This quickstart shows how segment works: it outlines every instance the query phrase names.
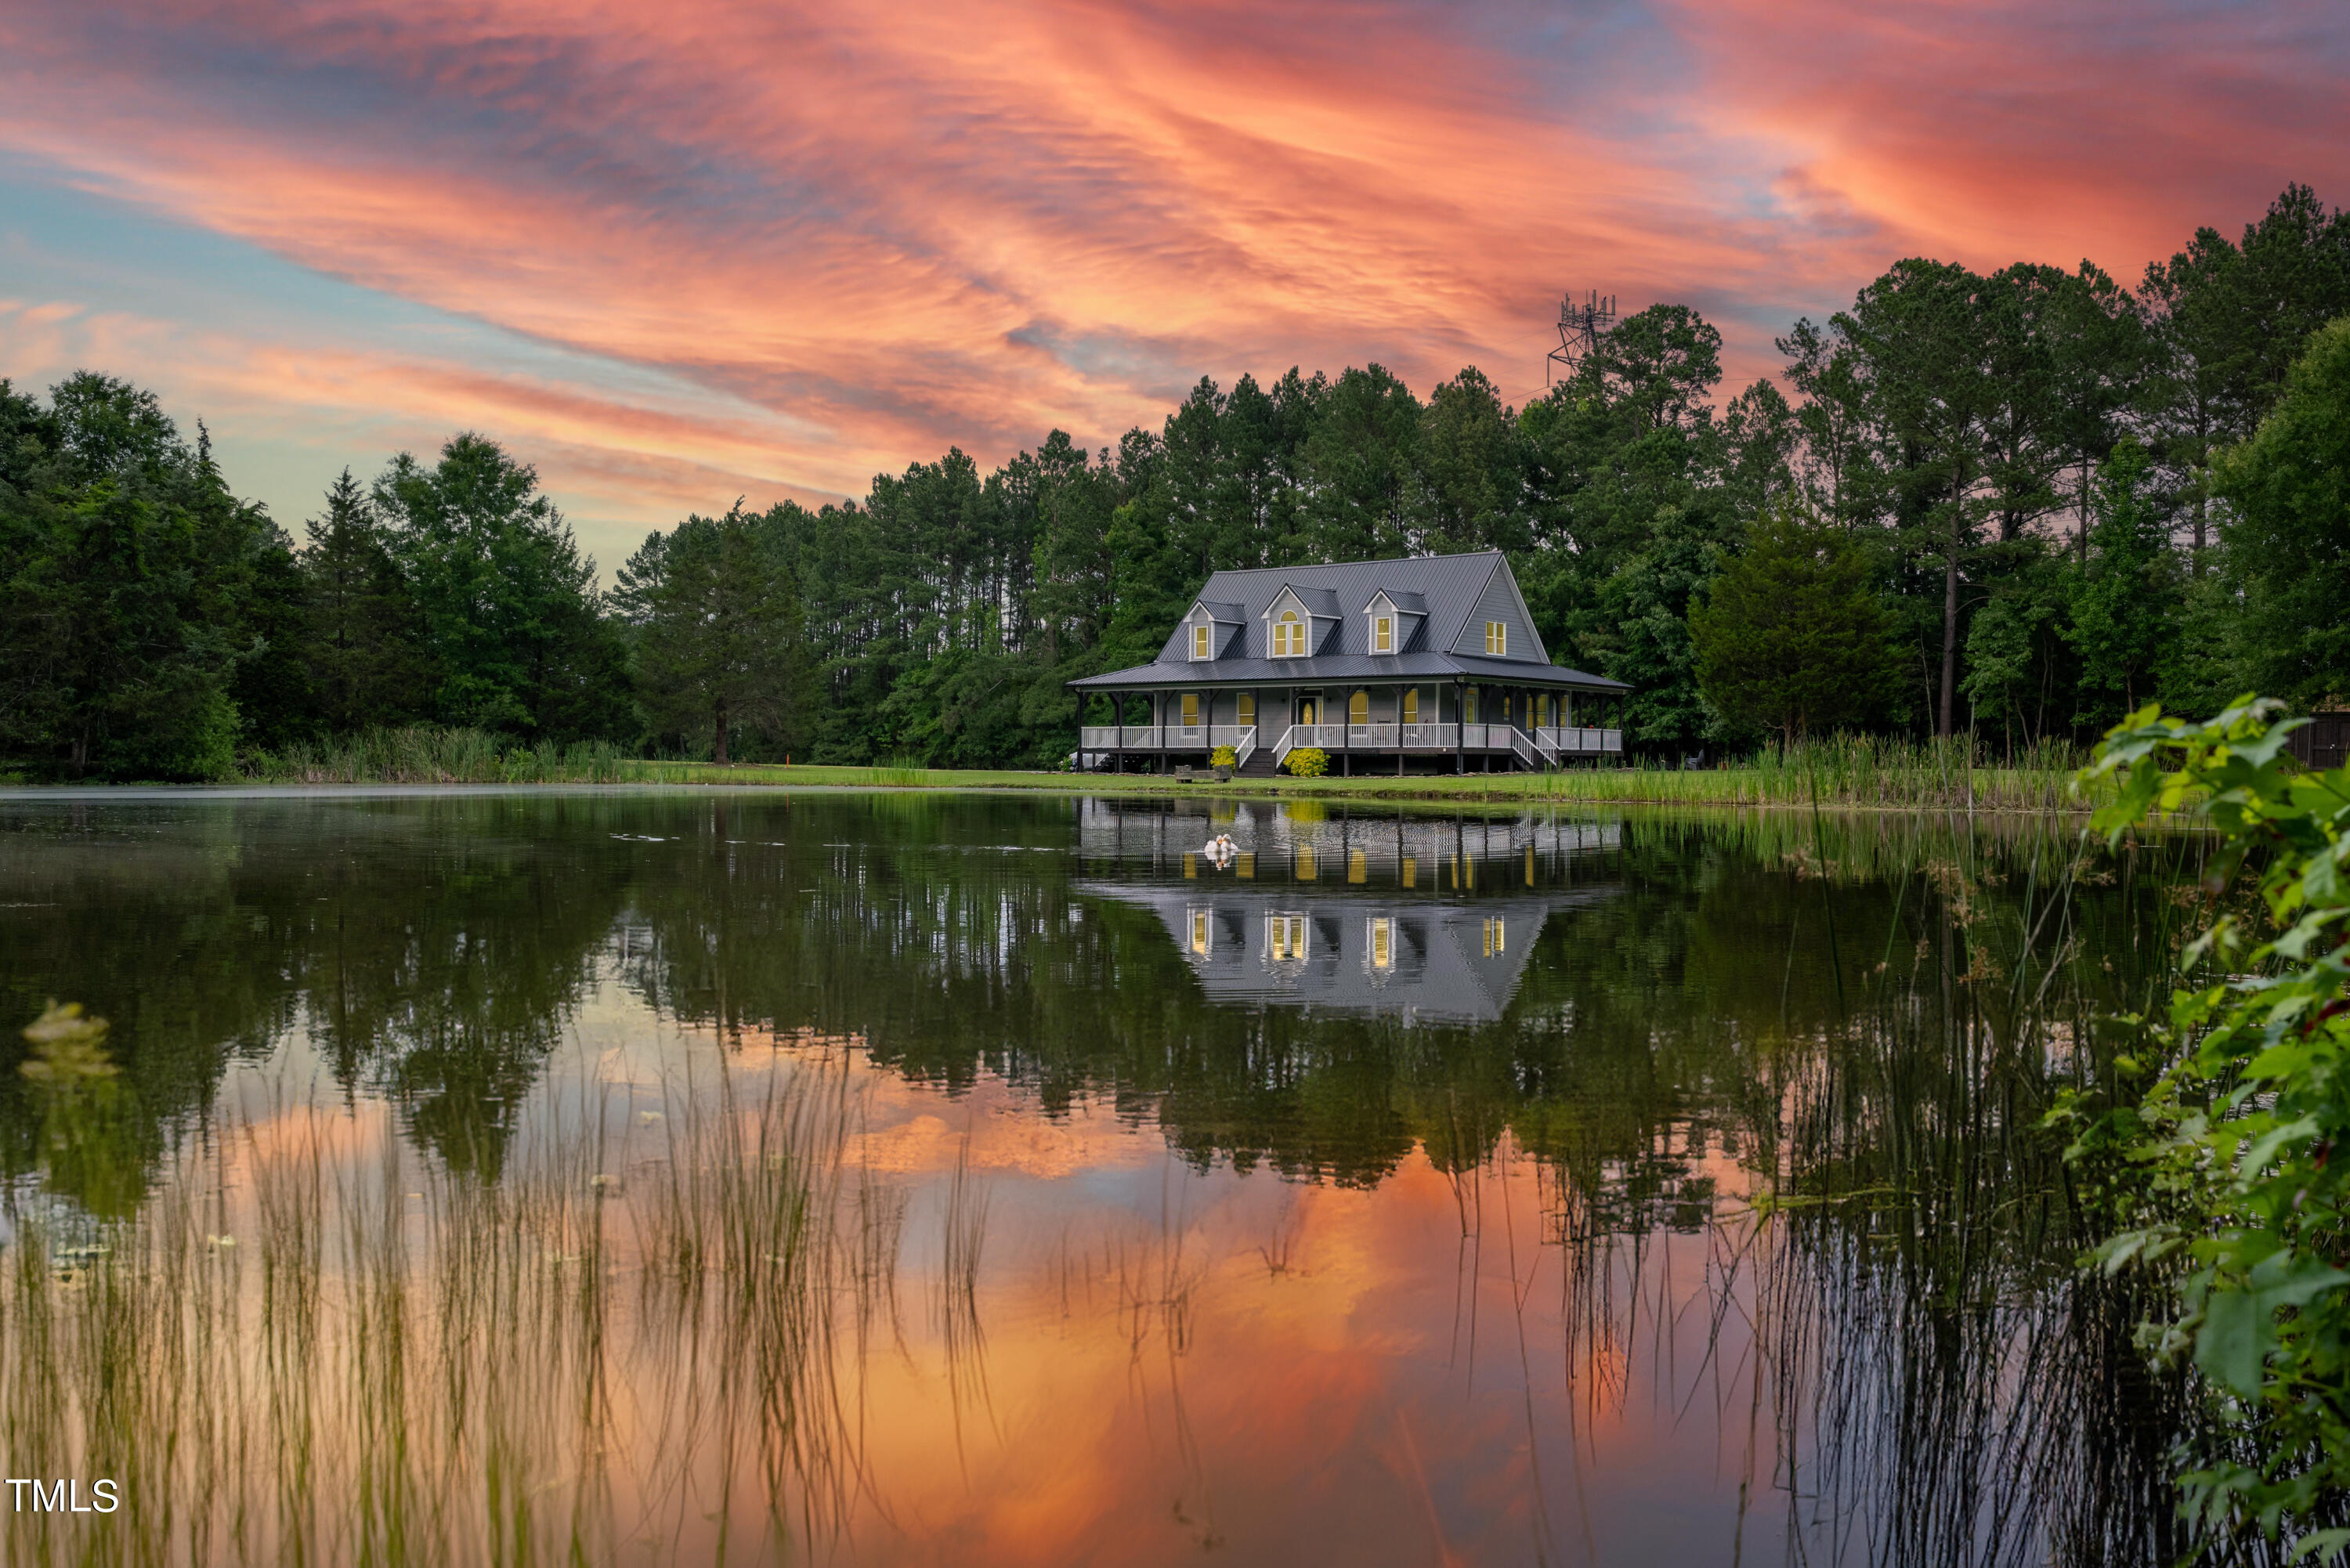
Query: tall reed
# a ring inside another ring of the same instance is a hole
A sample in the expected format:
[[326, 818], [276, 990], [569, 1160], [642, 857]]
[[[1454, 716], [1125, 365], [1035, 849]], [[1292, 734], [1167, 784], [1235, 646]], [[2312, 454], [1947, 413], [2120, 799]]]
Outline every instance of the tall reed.
[[0, 1254], [0, 1441], [55, 1477], [117, 1480], [124, 1504], [107, 1514], [15, 1513], [8, 1523], [9, 1563], [459, 1564], [619, 1560], [653, 1541], [674, 1558], [795, 1554], [839, 1530], [860, 1491], [856, 1348], [874, 1320], [894, 1316], [900, 1201], [843, 1158], [854, 1117], [837, 1070], [805, 1066], [667, 1098], [657, 1137], [547, 1137], [532, 1141], [494, 1181], [447, 1171], [416, 1155], [383, 1116], [295, 1105], [202, 1125], [144, 1210], [99, 1234], [58, 1201], [16, 1191]]

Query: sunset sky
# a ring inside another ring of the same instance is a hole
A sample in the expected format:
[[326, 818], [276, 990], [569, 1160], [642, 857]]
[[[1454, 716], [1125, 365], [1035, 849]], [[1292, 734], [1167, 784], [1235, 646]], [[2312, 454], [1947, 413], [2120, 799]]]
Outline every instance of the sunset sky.
[[885, 6], [613, 0], [156, 0], [148, 5], [18, 0], [0, 11], [0, 374], [34, 389], [84, 366], [152, 386], [186, 426], [207, 420], [231, 483], [295, 527], [332, 475], [474, 427], [532, 460], [608, 569], [650, 527], [734, 500], [835, 499], [953, 443], [993, 464], [1059, 427], [1095, 447], [1163, 415], [1195, 380], [1381, 361], [1420, 389], [1473, 362], [1515, 403], [1538, 389], [1562, 290], [1695, 305], [1725, 332], [1732, 385], [1776, 369], [1770, 340], [1800, 314], [1825, 314], [1898, 255], [2100, 264], [2129, 280], [2207, 222], [2234, 234], [2290, 179], [2350, 203], [2350, 15], [2342, 2], [1722, 0], [1526, 5], [914, 1]]

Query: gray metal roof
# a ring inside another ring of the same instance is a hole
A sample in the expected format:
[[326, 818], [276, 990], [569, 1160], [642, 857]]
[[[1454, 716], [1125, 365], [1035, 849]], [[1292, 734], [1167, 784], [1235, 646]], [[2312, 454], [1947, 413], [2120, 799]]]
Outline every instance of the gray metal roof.
[[1093, 691], [1128, 691], [1172, 688], [1214, 689], [1228, 685], [1306, 687], [1342, 681], [1414, 681], [1467, 680], [1513, 685], [1612, 693], [1631, 690], [1623, 683], [1562, 666], [1423, 651], [1393, 655], [1339, 654], [1301, 659], [1224, 659], [1204, 661], [1186, 659], [1153, 663], [1071, 680], [1070, 687]]
[[[1441, 652], [1461, 643], [1497, 573], [1506, 581], [1508, 599], [1522, 606], [1509, 565], [1498, 550], [1470, 554], [1215, 572], [1198, 594], [1219, 622], [1234, 609], [1243, 627], [1217, 659], [1195, 661], [1179, 627], [1152, 663], [1070, 681], [1072, 688], [1102, 691], [1133, 690], [1178, 684], [1192, 686], [1298, 684], [1349, 680], [1474, 680], [1595, 691], [1628, 691], [1619, 681], [1554, 665], [1528, 623], [1524, 657], [1496, 658]], [[1295, 590], [1312, 614], [1338, 618], [1310, 658], [1271, 659], [1266, 613], [1285, 589]], [[1399, 607], [1425, 616], [1401, 652], [1375, 655], [1368, 650], [1369, 625], [1362, 612], [1382, 591]]]
[[1148, 908], [1158, 915], [1210, 1001], [1226, 1005], [1293, 1007], [1328, 1014], [1392, 1016], [1405, 1023], [1492, 1023], [1503, 1017], [1550, 914], [1611, 898], [1618, 889], [1602, 887], [1445, 902], [1399, 891], [1386, 896], [1326, 893], [1305, 887], [1253, 888], [1219, 877], [1194, 886], [1143, 887], [1100, 880], [1080, 881], [1076, 892]]
[[1244, 623], [1248, 618], [1245, 607], [1238, 604], [1211, 601], [1203, 598], [1198, 602], [1198, 607], [1205, 611], [1215, 621], [1227, 623]]
[[[1311, 615], [1339, 618], [1344, 613], [1337, 595], [1329, 588], [1289, 580], [1283, 585], [1290, 588]], [[1253, 614], [1262, 615], [1280, 596], [1277, 588], [1254, 608]], [[1229, 574], [1220, 573], [1210, 581], [1219, 582]]]

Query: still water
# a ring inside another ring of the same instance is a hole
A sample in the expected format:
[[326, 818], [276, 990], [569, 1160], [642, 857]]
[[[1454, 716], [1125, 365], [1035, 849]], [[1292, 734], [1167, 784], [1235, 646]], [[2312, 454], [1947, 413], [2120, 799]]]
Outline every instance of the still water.
[[14, 1033], [56, 997], [108, 1019], [114, 1073], [60, 1086], [1, 1074], [0, 1415], [10, 1472], [117, 1482], [117, 1512], [0, 1518], [5, 1561], [1627, 1563], [2131, 1562], [2167, 1548], [2163, 1408], [2123, 1347], [2133, 1313], [2084, 1282], [2046, 1106], [2092, 1070], [2089, 1018], [2144, 1000], [2168, 939], [2162, 853], [2084, 861], [2076, 824], [1800, 815], [1422, 815], [1286, 803], [546, 790], [0, 798], [0, 977]]

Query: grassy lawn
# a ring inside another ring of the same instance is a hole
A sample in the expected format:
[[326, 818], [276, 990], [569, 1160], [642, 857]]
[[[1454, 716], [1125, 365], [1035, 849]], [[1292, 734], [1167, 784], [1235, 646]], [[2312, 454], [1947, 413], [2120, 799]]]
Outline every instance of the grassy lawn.
[[2071, 794], [2077, 756], [2053, 744], [1993, 766], [1968, 739], [1928, 742], [1889, 737], [1840, 736], [1799, 744], [1783, 754], [1769, 750], [1737, 766], [1690, 771], [1648, 763], [1547, 773], [1254, 778], [1225, 784], [1179, 782], [1170, 775], [934, 769], [917, 766], [733, 764], [631, 758], [607, 743], [528, 747], [477, 732], [421, 728], [375, 732], [326, 746], [255, 758], [244, 775], [255, 782], [301, 784], [597, 784], [873, 788], [900, 790], [1026, 790], [1102, 794], [1462, 801], [1775, 806], [1825, 805], [1846, 809], [2085, 812], [2095, 803]]
[[1218, 784], [1205, 776], [1188, 784], [1167, 775], [755, 764], [719, 767], [708, 763], [635, 761], [619, 764], [619, 782], [687, 785], [770, 785], [941, 790], [1030, 790], [1136, 795], [1391, 799], [1421, 801], [1638, 803], [1664, 805], [1807, 805], [1813, 802], [1842, 808], [2087, 811], [2094, 802], [2071, 796], [2069, 770], [1908, 767], [1866, 771], [1749, 766], [1689, 771], [1640, 765], [1524, 774], [1250, 779]]

